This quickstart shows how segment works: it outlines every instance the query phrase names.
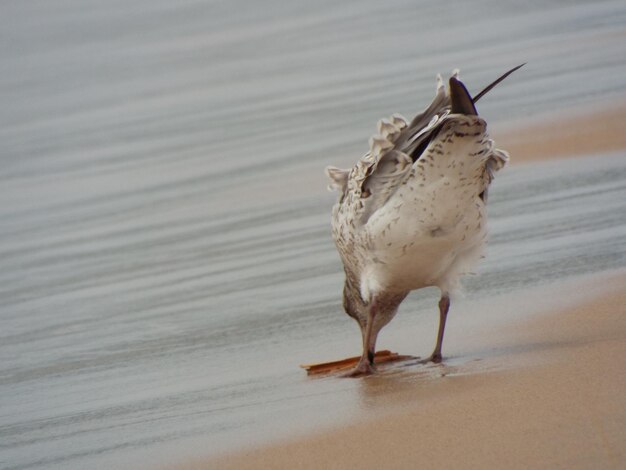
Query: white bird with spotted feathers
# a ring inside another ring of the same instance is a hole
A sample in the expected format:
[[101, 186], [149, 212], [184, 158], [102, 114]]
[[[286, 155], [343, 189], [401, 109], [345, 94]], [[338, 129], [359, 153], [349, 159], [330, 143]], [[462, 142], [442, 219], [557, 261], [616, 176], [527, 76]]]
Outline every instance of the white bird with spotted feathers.
[[458, 78], [457, 70], [449, 80], [449, 90], [438, 75], [436, 95], [430, 106], [409, 123], [398, 113], [378, 122], [378, 134], [370, 138], [370, 150], [349, 171], [329, 166], [326, 170], [332, 187], [340, 192], [339, 200], [332, 210], [332, 234], [346, 274], [343, 294], [344, 310], [360, 325], [363, 342], [363, 353], [357, 366], [349, 375], [356, 376], [372, 373], [377, 334], [394, 317], [400, 304], [412, 290], [433, 286], [441, 290], [439, 329], [435, 349], [427, 361], [440, 362], [442, 345], [450, 298], [462, 275], [470, 271], [483, 254], [487, 238], [487, 191], [495, 173], [505, 165], [509, 158], [506, 152], [496, 149], [488, 134], [485, 120], [479, 116], [473, 103], [521, 65], [501, 76], [473, 99]]

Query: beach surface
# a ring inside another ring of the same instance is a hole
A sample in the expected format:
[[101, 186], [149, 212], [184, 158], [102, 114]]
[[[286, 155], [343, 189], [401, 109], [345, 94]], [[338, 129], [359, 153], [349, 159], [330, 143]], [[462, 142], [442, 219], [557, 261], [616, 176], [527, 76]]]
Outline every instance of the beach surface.
[[[417, 373], [416, 380], [408, 380], [409, 371], [360, 379], [369, 404], [358, 422], [321, 433], [264, 447], [246, 450], [217, 459], [186, 463], [177, 468], [188, 470], [209, 468], [238, 469], [272, 468], [333, 469], [358, 468], [364, 469], [387, 468], [562, 468], [575, 469], [598, 468], [623, 468], [626, 463], [626, 319], [626, 271], [602, 275], [598, 279], [558, 286], [541, 294], [563, 299], [564, 308], [556, 308], [495, 328], [486, 325], [483, 332], [472, 335], [472, 341], [488, 352], [483, 360], [457, 367], [441, 364]], [[519, 309], [529, 309], [517, 298]], [[580, 300], [582, 290], [586, 291], [587, 300]]]

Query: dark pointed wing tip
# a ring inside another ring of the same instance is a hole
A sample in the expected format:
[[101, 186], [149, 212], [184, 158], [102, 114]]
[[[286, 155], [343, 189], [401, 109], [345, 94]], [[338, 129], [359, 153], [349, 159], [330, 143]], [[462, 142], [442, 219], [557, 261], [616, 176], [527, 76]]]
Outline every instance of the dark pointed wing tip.
[[511, 74], [525, 65], [527, 63], [523, 63], [511, 69], [497, 79], [486, 87], [472, 99], [474, 103], [477, 101], [488, 92], [503, 80]]
[[478, 114], [471, 96], [462, 82], [455, 77], [451, 77], [449, 81], [451, 104], [451, 113], [455, 114], [474, 115], [478, 115]]

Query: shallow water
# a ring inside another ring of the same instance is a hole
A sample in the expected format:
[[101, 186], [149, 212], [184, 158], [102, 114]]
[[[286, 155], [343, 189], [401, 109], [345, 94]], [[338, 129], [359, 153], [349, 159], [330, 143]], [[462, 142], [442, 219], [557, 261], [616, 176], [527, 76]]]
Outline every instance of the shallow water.
[[[348, 165], [364, 152], [377, 119], [396, 111], [409, 117], [431, 101], [435, 73], [461, 66], [463, 78], [474, 93], [500, 73], [523, 61], [529, 64], [480, 101], [480, 113], [497, 124], [572, 107], [582, 109], [625, 99], [626, 8], [622, 2], [472, 2], [385, 2], [194, 2], [65, 2], [3, 2], [0, 51], [0, 260], [0, 466], [4, 468], [80, 468], [149, 465], [192, 455], [211, 454], [355, 417], [369, 401], [355, 381], [307, 380], [296, 364], [357, 354], [360, 345], [356, 325], [340, 311], [341, 268], [329, 235], [329, 212], [335, 196], [326, 192], [322, 169], [327, 164]], [[467, 301], [560, 279], [626, 266], [626, 157], [621, 153], [508, 169], [496, 181], [490, 199], [491, 244], [479, 276], [467, 280]], [[413, 293], [381, 338], [381, 344], [405, 353], [427, 354], [432, 345], [436, 292]], [[451, 345], [451, 353], [462, 360], [467, 353]]]

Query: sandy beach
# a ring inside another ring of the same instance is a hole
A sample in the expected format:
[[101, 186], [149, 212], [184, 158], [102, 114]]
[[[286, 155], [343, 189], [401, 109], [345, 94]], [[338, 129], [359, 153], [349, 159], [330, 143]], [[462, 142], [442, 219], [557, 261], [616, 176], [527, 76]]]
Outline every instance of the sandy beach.
[[[393, 377], [374, 377], [363, 380], [363, 387], [378, 407], [371, 420], [364, 411], [362, 421], [337, 429], [303, 438], [225, 456], [219, 459], [186, 463], [178, 468], [187, 470], [213, 468], [227, 469], [288, 468], [317, 469], [374, 468], [562, 468], [575, 469], [598, 468], [623, 468], [626, 462], [626, 399], [624, 394], [626, 362], [626, 273], [620, 272], [600, 281], [577, 286], [590, 292], [588, 300], [570, 308], [547, 312], [496, 330], [487, 327], [480, 346], [492, 353], [478, 365], [463, 367], [461, 371], [441, 365], [439, 373], [432, 373], [418, 381], [394, 381]], [[571, 295], [576, 289], [571, 286], [553, 295]]]
[[[485, 352], [482, 359], [456, 367], [452, 365], [433, 366], [425, 371], [413, 370], [414, 380], [407, 379], [407, 372], [388, 374], [362, 379], [363, 392], [371, 405], [356, 422], [314, 434], [204, 460], [188, 461], [174, 468], [185, 470], [215, 468], [223, 469], [292, 468], [308, 469], [451, 468], [598, 468], [617, 469], [626, 466], [626, 375], [626, 273], [622, 270], [567, 284], [554, 283], [554, 287], [527, 293], [533, 303], [525, 302], [523, 293], [509, 299], [523, 314], [510, 323], [490, 325], [488, 318], [483, 318], [484, 331], [465, 339]], [[518, 164], [554, 157], [626, 149], [626, 140], [617, 125], [626, 117], [626, 107], [616, 107], [608, 111], [584, 118], [580, 116], [542, 127], [531, 126], [523, 133], [497, 135], [499, 146], [508, 149]], [[550, 308], [532, 308], [535, 302]]]

